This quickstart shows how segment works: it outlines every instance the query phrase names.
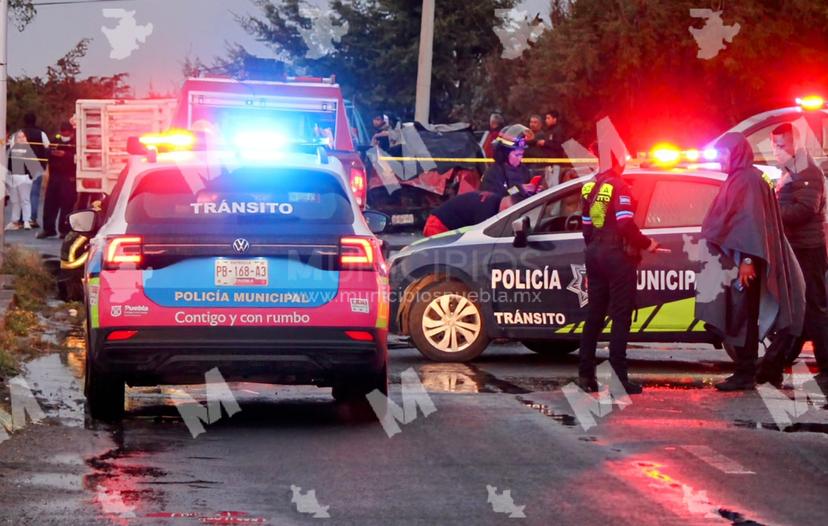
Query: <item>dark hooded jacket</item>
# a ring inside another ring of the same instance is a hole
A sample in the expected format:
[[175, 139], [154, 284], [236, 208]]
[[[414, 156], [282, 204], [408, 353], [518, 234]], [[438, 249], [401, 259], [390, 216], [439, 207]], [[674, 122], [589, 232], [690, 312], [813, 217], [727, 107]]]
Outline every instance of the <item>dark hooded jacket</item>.
[[795, 249], [806, 248], [819, 248], [825, 246], [825, 236], [823, 227], [826, 198], [824, 189], [825, 179], [823, 172], [805, 152], [801, 152], [804, 166], [801, 170], [786, 169], [787, 175], [784, 183], [777, 191], [778, 199], [786, 236], [790, 243]]
[[728, 321], [734, 319], [745, 320], [746, 316], [731, 311], [746, 308], [746, 303], [737, 299], [739, 295], [731, 285], [738, 276], [738, 264], [740, 259], [748, 256], [756, 260], [761, 289], [759, 324], [761, 339], [773, 332], [784, 331], [793, 335], [800, 335], [804, 312], [804, 282], [801, 271], [784, 233], [780, 210], [770, 183], [753, 164], [753, 153], [750, 145], [741, 133], [726, 133], [716, 145], [717, 150], [728, 150], [730, 154], [730, 165], [727, 178], [713, 202], [703, 222], [699, 249], [702, 268], [697, 281], [696, 317], [703, 321], [727, 343], [737, 346], [745, 344], [746, 324], [735, 326]]

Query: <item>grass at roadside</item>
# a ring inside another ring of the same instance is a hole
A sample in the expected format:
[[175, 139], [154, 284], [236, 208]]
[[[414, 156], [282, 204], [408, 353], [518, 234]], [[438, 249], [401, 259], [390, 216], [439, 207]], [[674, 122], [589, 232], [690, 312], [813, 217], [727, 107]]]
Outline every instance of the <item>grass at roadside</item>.
[[14, 307], [5, 313], [5, 326], [0, 332], [0, 381], [18, 372], [18, 362], [21, 357], [43, 348], [40, 337], [38, 313], [46, 307], [46, 301], [54, 289], [55, 280], [46, 268], [40, 255], [36, 252], [16, 246], [6, 248], [3, 264], [0, 268], [0, 273], [13, 275], [14, 281]]

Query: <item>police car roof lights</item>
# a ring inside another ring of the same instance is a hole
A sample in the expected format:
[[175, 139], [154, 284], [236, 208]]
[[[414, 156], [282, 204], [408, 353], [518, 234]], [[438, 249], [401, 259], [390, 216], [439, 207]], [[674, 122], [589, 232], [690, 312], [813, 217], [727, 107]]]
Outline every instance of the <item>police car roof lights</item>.
[[795, 99], [796, 104], [804, 110], [811, 111], [822, 109], [825, 107], [825, 101], [822, 96], [814, 95], [811, 95]]
[[312, 141], [302, 140], [292, 140], [288, 135], [276, 130], [256, 130], [237, 133], [229, 138], [213, 132], [173, 129], [160, 133], [145, 134], [139, 138], [129, 137], [127, 148], [130, 155], [146, 155], [148, 162], [157, 162], [159, 158], [166, 160], [187, 160], [183, 156], [198, 150], [207, 150], [217, 153], [226, 153], [232, 155], [238, 155], [248, 160], [268, 161], [283, 158], [287, 152], [316, 154], [321, 164], [326, 164], [327, 156], [318, 154], [320, 149], [330, 148], [331, 144], [330, 138], [324, 137]]
[[[707, 164], [715, 161], [718, 157], [718, 153], [715, 148], [710, 147], [700, 150], [695, 148], [683, 150], [672, 144], [668, 143], [659, 143], [648, 152], [639, 152], [638, 159], [643, 167], [649, 166], [653, 166], [661, 168], [674, 168], [680, 166], [687, 168], [713, 168]], [[703, 164], [691, 164], [701, 162]]]
[[140, 137], [139, 141], [145, 148], [150, 149], [171, 151], [172, 150], [189, 150], [193, 149], [197, 141], [194, 133], [187, 130], [172, 129], [161, 133], [146, 134]]

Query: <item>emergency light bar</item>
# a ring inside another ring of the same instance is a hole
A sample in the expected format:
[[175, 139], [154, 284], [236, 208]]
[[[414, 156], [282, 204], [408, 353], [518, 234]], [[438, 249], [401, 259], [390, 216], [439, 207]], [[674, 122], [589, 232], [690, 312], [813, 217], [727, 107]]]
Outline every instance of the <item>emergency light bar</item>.
[[796, 98], [795, 101], [802, 109], [812, 111], [821, 109], [825, 107], [825, 100], [821, 96], [815, 95], [812, 95], [801, 98]]
[[196, 138], [195, 134], [187, 130], [172, 129], [159, 134], [147, 134], [139, 138], [139, 142], [148, 149], [183, 150], [192, 150], [196, 143]]
[[157, 158], [157, 154], [187, 153], [197, 150], [234, 151], [246, 156], [253, 156], [266, 159], [268, 155], [283, 154], [287, 151], [307, 151], [307, 153], [318, 153], [319, 148], [331, 148], [331, 141], [329, 137], [322, 137], [312, 141], [292, 140], [286, 135], [277, 131], [267, 129], [246, 131], [230, 137], [208, 137], [208, 132], [195, 132], [187, 130], [172, 129], [165, 132], [148, 134], [139, 137], [129, 137], [127, 145], [129, 155], [148, 155], [153, 163]]
[[718, 152], [713, 148], [707, 148], [703, 150], [693, 149], [683, 150], [669, 143], [660, 143], [651, 149], [649, 153], [643, 152], [638, 154], [639, 160], [643, 162], [649, 162], [661, 167], [672, 167], [677, 165], [682, 162], [687, 162], [694, 163], [701, 160], [708, 161], [715, 161], [718, 156]]

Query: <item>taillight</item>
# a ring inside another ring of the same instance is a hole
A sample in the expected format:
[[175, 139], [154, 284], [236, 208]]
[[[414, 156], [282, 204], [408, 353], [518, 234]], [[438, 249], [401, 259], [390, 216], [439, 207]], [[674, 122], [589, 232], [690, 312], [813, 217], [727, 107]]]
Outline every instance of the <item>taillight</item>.
[[142, 238], [139, 236], [118, 236], [109, 238], [104, 252], [104, 269], [115, 269], [127, 266], [138, 267], [142, 261]]
[[353, 163], [350, 170], [350, 187], [355, 197], [360, 208], [365, 206], [367, 184], [365, 170]]
[[339, 257], [340, 268], [354, 270], [374, 270], [384, 274], [385, 271], [385, 263], [379, 246], [379, 242], [374, 238], [366, 237], [351, 236], [341, 238], [340, 243], [340, 259]]

